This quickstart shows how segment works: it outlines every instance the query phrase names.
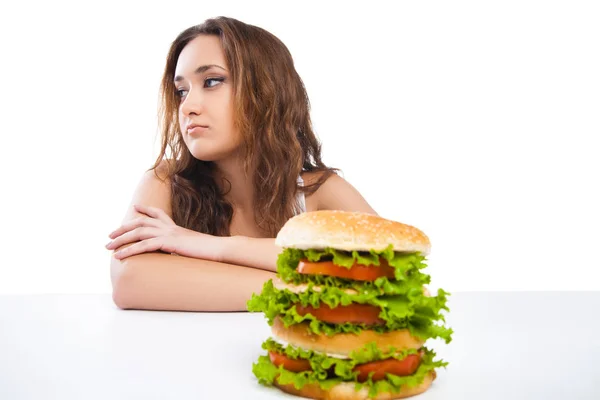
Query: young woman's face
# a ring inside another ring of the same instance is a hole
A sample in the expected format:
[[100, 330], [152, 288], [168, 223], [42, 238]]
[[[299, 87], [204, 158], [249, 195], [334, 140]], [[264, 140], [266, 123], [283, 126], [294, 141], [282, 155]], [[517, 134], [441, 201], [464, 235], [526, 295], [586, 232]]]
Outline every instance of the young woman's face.
[[[240, 147], [241, 135], [234, 129], [233, 118], [233, 102], [231, 78], [219, 38], [212, 35], [200, 35], [188, 43], [182, 51], [178, 59], [175, 72], [175, 87], [180, 100], [179, 111], [179, 123], [184, 141], [192, 155], [199, 160], [208, 161], [217, 161], [233, 156]], [[192, 125], [199, 125], [193, 129]]]

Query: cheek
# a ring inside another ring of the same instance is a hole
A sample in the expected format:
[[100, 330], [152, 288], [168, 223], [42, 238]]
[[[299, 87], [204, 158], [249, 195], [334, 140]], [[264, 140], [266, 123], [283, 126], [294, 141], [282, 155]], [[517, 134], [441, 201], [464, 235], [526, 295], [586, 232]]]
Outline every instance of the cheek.
[[184, 115], [181, 111], [182, 110], [179, 110], [178, 115], [178, 124], [177, 128], [181, 133], [181, 128], [185, 122]]
[[184, 115], [180, 112], [179, 111], [178, 118], [178, 125], [176, 129], [177, 134], [178, 132], [179, 140], [182, 140], [185, 145], [189, 147], [190, 143], [189, 144], [189, 139], [185, 133], [184, 131], [183, 133], [182, 127], [185, 126], [185, 120]]
[[238, 143], [241, 139], [241, 134], [239, 133], [234, 120], [234, 106], [232, 100], [228, 99], [229, 100], [226, 104], [226, 106], [222, 108], [221, 113], [221, 120], [225, 122], [225, 125], [229, 134], [230, 138], [234, 139]]

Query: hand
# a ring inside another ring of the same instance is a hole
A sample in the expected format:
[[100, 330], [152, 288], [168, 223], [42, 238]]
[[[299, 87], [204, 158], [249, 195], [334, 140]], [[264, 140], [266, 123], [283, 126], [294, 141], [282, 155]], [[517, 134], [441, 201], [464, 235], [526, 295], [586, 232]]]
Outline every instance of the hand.
[[114, 258], [122, 259], [130, 256], [147, 252], [159, 251], [214, 261], [221, 261], [223, 238], [201, 233], [178, 226], [162, 209], [158, 208], [139, 205], [134, 205], [134, 210], [144, 215], [127, 222], [108, 236], [113, 240], [106, 245], [107, 250], [115, 249], [130, 243], [136, 243], [114, 253]]

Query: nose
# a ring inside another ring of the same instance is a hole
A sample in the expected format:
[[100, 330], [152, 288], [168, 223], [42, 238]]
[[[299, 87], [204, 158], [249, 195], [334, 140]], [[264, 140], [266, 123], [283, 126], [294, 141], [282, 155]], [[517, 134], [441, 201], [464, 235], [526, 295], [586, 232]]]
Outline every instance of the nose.
[[190, 88], [190, 89], [182, 101], [181, 106], [181, 112], [185, 115], [193, 115], [191, 114], [199, 115], [203, 112], [204, 104], [203, 105], [204, 100], [201, 91]]

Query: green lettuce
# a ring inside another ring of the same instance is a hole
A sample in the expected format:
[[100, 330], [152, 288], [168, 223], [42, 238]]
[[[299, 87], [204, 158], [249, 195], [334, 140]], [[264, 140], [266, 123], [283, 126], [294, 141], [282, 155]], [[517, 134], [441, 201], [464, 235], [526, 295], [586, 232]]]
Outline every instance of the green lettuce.
[[[305, 283], [312, 283], [324, 286], [344, 288], [376, 288], [386, 294], [396, 294], [403, 293], [405, 281], [422, 285], [430, 283], [430, 276], [419, 271], [427, 267], [424, 257], [418, 253], [401, 253], [393, 251], [391, 245], [383, 251], [360, 252], [356, 251], [349, 252], [328, 248], [321, 250], [303, 250], [291, 248], [286, 248], [279, 254], [277, 262], [277, 274], [284, 282], [296, 284]], [[307, 259], [312, 262], [331, 261], [335, 264], [349, 269], [356, 263], [376, 267], [380, 265], [380, 258], [387, 260], [389, 265], [395, 269], [395, 280], [390, 280], [386, 277], [381, 277], [373, 281], [362, 282], [349, 279], [321, 275], [301, 274], [297, 272], [297, 267], [300, 260]]]
[[355, 366], [369, 362], [383, 360], [393, 358], [400, 360], [411, 354], [419, 354], [419, 349], [408, 349], [400, 350], [392, 348], [385, 352], [378, 348], [375, 341], [369, 343], [359, 349], [355, 350], [349, 354], [349, 358], [344, 359], [333, 357], [329, 357], [323, 353], [307, 350], [291, 345], [284, 346], [270, 338], [263, 343], [262, 348], [268, 351], [272, 351], [283, 354], [292, 359], [304, 359], [309, 361], [312, 369], [316, 372], [322, 372], [326, 378], [329, 370], [333, 368], [335, 375], [345, 380], [354, 380], [359, 373], [352, 371]]
[[[247, 305], [248, 310], [254, 312], [264, 312], [269, 324], [272, 325], [276, 317], [280, 318], [286, 327], [307, 321], [310, 331], [317, 334], [324, 334], [329, 336], [339, 333], [358, 333], [366, 329], [373, 330], [377, 332], [386, 332], [401, 329], [408, 329], [414, 336], [424, 339], [440, 337], [448, 343], [451, 341], [452, 330], [439, 325], [435, 325], [433, 321], [444, 320], [441, 310], [449, 311], [446, 305], [448, 293], [439, 288], [437, 296], [431, 297], [424, 296], [422, 287], [415, 282], [404, 287], [405, 293], [400, 295], [381, 295], [381, 291], [370, 288], [362, 289], [358, 288], [357, 293], [348, 293], [337, 287], [321, 287], [319, 291], [315, 291], [313, 283], [309, 283], [308, 290], [297, 294], [286, 290], [276, 290], [271, 279], [265, 283], [261, 295], [253, 294]], [[373, 305], [381, 308], [380, 318], [385, 321], [385, 325], [370, 326], [362, 324], [345, 323], [341, 324], [331, 324], [320, 321], [311, 314], [299, 315], [296, 308], [296, 303], [306, 306], [318, 307], [323, 303], [332, 308], [356, 303]]]
[[322, 389], [326, 390], [341, 382], [354, 382], [356, 391], [364, 387], [368, 388], [370, 397], [374, 397], [381, 392], [390, 392], [395, 393], [399, 392], [402, 386], [413, 387], [421, 384], [426, 375], [435, 368], [446, 367], [447, 363], [442, 361], [432, 361], [436, 354], [429, 349], [425, 349], [420, 366], [413, 375], [401, 377], [391, 374], [387, 374], [385, 379], [373, 382], [370, 374], [368, 380], [362, 383], [357, 381], [358, 372], [352, 372], [354, 366], [369, 361], [393, 357], [403, 358], [409, 354], [416, 354], [417, 350], [408, 350], [397, 353], [384, 353], [376, 346], [375, 342], [370, 343], [363, 348], [352, 353], [349, 359], [341, 359], [329, 357], [324, 354], [298, 348], [289, 345], [285, 347], [270, 339], [263, 343], [263, 348], [269, 351], [273, 350], [295, 359], [300, 358], [308, 360], [313, 370], [295, 373], [284, 369], [282, 366], [278, 367], [271, 363], [269, 356], [260, 356], [257, 362], [253, 364], [252, 371], [260, 383], [267, 386], [272, 386], [276, 378], [279, 384], [293, 384], [297, 390], [308, 384], [318, 384]]

